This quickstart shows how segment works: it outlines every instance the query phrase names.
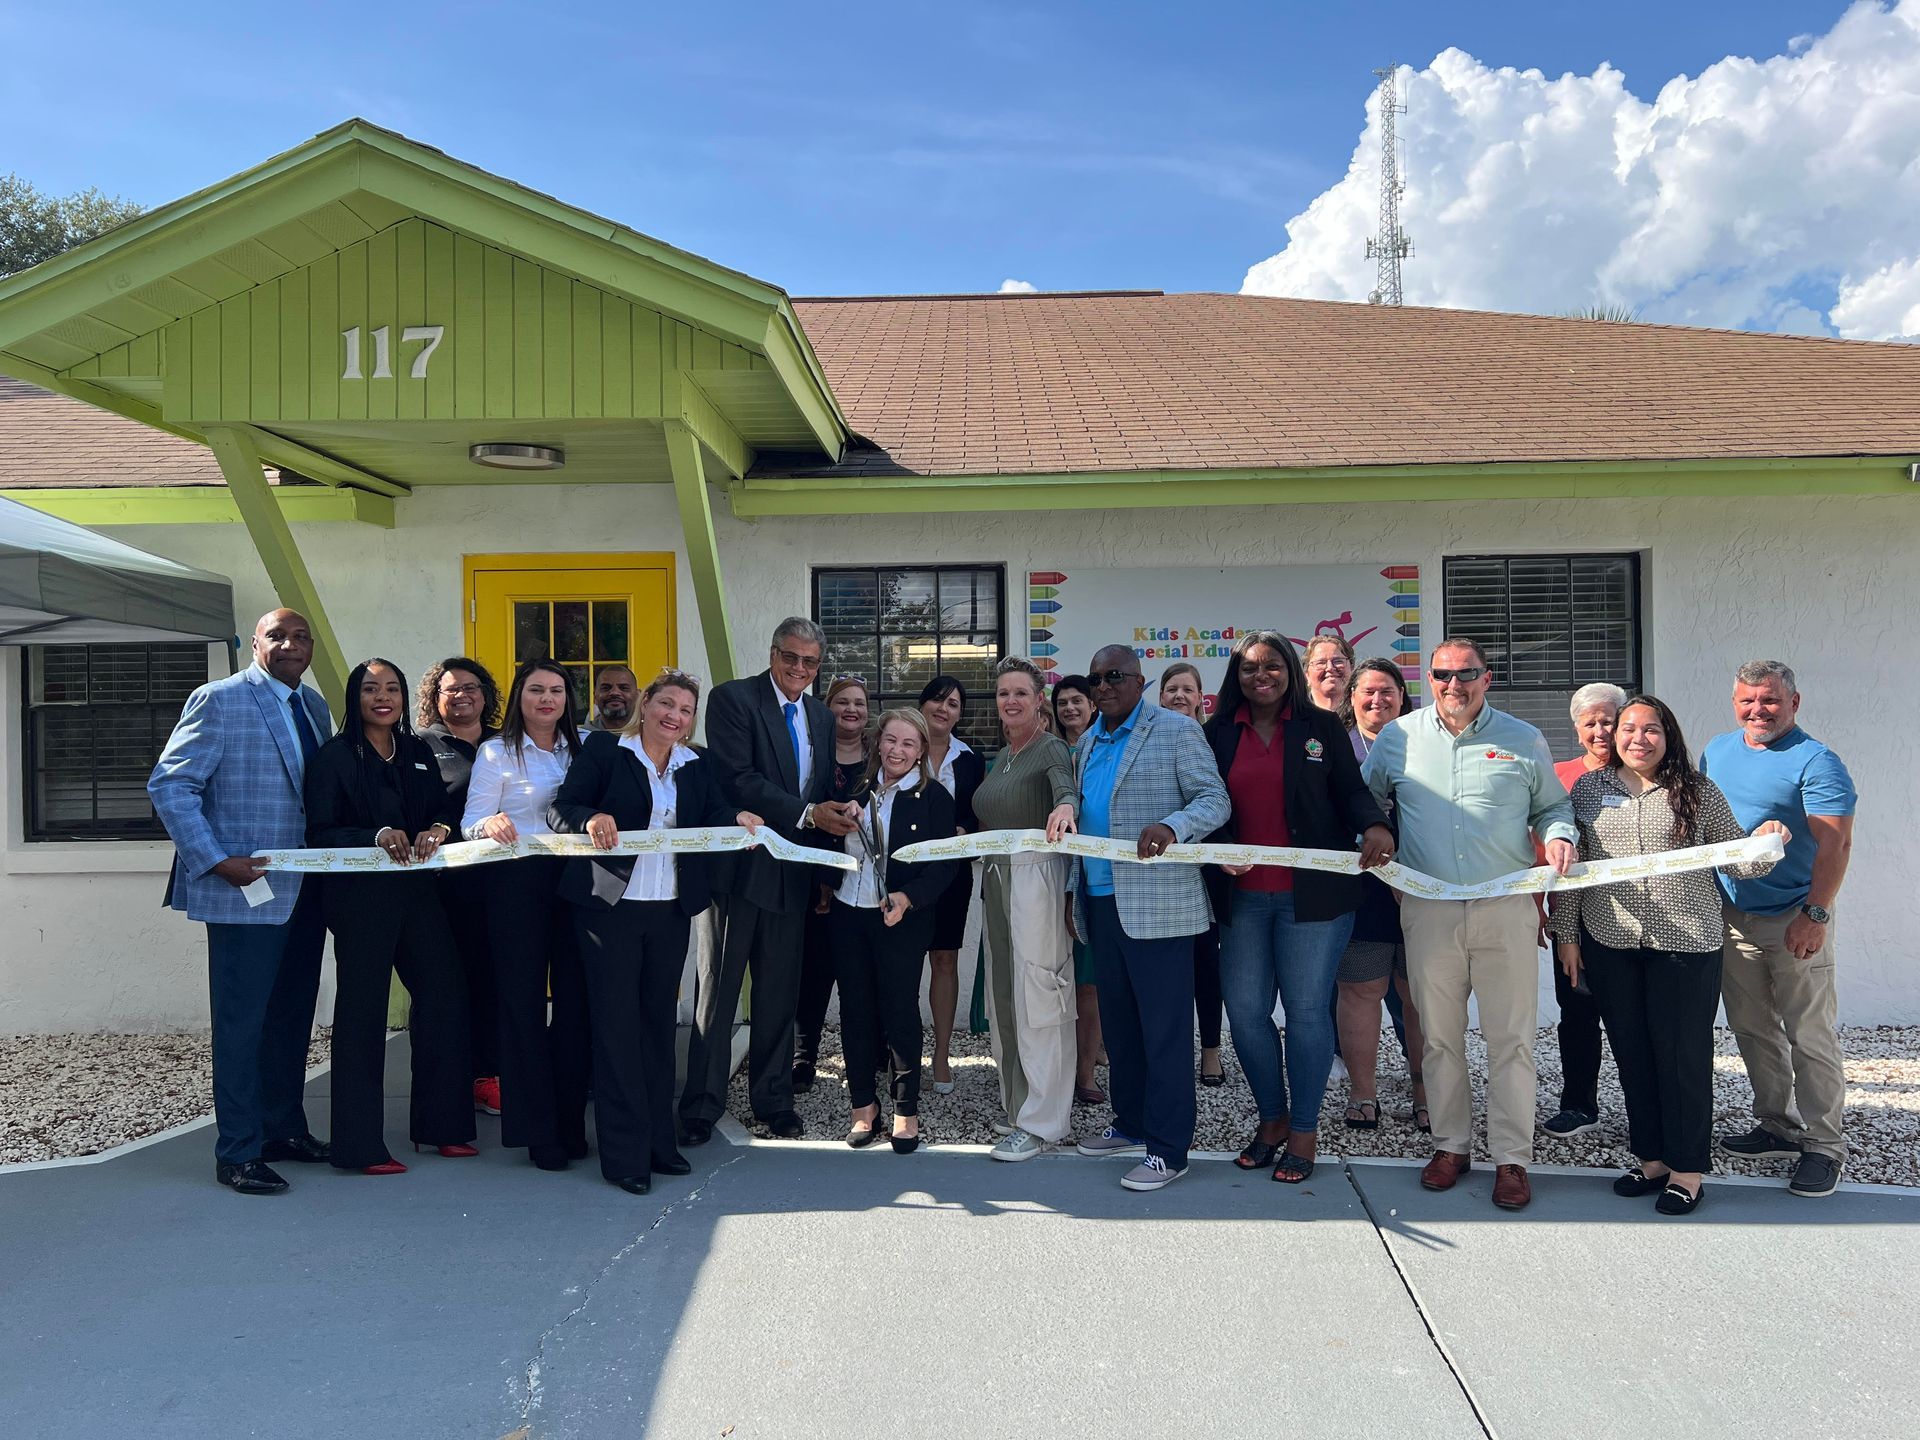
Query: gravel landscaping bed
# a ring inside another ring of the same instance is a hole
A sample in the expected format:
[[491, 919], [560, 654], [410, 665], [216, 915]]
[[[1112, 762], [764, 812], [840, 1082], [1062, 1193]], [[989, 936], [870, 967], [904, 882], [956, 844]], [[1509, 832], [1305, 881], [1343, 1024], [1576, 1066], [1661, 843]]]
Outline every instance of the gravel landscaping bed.
[[[205, 1036], [91, 1035], [0, 1038], [0, 1164], [92, 1154], [201, 1117], [211, 1104], [209, 1044]], [[1920, 1027], [1852, 1027], [1841, 1030], [1848, 1075], [1848, 1180], [1920, 1186]], [[1321, 1132], [1326, 1151], [1356, 1156], [1427, 1157], [1431, 1142], [1410, 1125], [1406, 1067], [1388, 1033], [1382, 1047], [1379, 1089], [1386, 1115], [1375, 1132], [1348, 1130], [1343, 1123], [1347, 1087], [1336, 1082], [1322, 1111]], [[985, 1036], [957, 1035], [953, 1094], [922, 1093], [922, 1121], [932, 1143], [992, 1143], [991, 1123], [1000, 1117], [996, 1076]], [[1258, 1120], [1228, 1035], [1224, 1056], [1227, 1084], [1215, 1089], [1195, 1087], [1200, 1112], [1196, 1148], [1232, 1151], [1244, 1144]], [[1602, 1129], [1567, 1142], [1539, 1137], [1536, 1163], [1624, 1167], [1626, 1126], [1611, 1059], [1602, 1064]], [[798, 1104], [811, 1138], [835, 1139], [847, 1130], [848, 1114], [836, 1028], [828, 1027], [817, 1085]], [[1720, 1031], [1716, 1064], [1716, 1131], [1750, 1126], [1750, 1094], [1733, 1037]], [[1559, 1050], [1548, 1028], [1538, 1039], [1540, 1118], [1557, 1110]], [[1720, 1156], [1715, 1164], [1722, 1173], [1785, 1174], [1782, 1162], [1743, 1162]], [[1112, 1118], [1107, 1107], [1077, 1106], [1074, 1112], [1076, 1133], [1096, 1132]], [[734, 1116], [749, 1115], [744, 1076], [737, 1076], [729, 1099]], [[328, 1037], [323, 1030], [311, 1048], [310, 1064], [326, 1060]], [[1477, 1035], [1468, 1037], [1477, 1078], [1485, 1072]], [[1476, 1153], [1484, 1157], [1484, 1129], [1477, 1136]]]
[[[1841, 1030], [1848, 1080], [1846, 1130], [1851, 1151], [1844, 1178], [1851, 1181], [1920, 1186], [1920, 1027], [1852, 1027]], [[1406, 1065], [1389, 1031], [1383, 1031], [1378, 1088], [1384, 1113], [1378, 1130], [1350, 1130], [1343, 1124], [1348, 1087], [1336, 1080], [1322, 1108], [1320, 1131], [1323, 1152], [1423, 1160], [1432, 1154], [1431, 1139], [1412, 1127]], [[921, 1116], [930, 1143], [992, 1143], [991, 1123], [1001, 1118], [996, 1072], [985, 1036], [957, 1035], [953, 1069], [956, 1089], [938, 1096], [923, 1082]], [[1601, 1129], [1565, 1142], [1538, 1134], [1535, 1163], [1625, 1168], [1631, 1161], [1617, 1073], [1609, 1055], [1600, 1069]], [[1226, 1084], [1217, 1088], [1196, 1087], [1198, 1115], [1195, 1149], [1236, 1151], [1251, 1138], [1258, 1116], [1227, 1034], [1222, 1051]], [[837, 1030], [830, 1026], [823, 1040], [818, 1082], [797, 1104], [810, 1138], [838, 1138], [849, 1124]], [[1751, 1127], [1751, 1094], [1732, 1034], [1717, 1031], [1715, 1133]], [[1554, 1031], [1542, 1028], [1536, 1043], [1540, 1121], [1558, 1111], [1559, 1055]], [[1476, 1082], [1476, 1157], [1485, 1160], [1484, 1048], [1475, 1032], [1467, 1038]], [[1717, 1154], [1718, 1173], [1786, 1176], [1788, 1162], [1739, 1160]], [[1095, 1134], [1113, 1118], [1107, 1106], [1075, 1106], [1075, 1135]], [[743, 1075], [735, 1077], [729, 1108], [737, 1118], [750, 1115]]]
[[[0, 1038], [0, 1164], [90, 1155], [200, 1118], [211, 1111], [211, 1044], [206, 1035], [47, 1035]], [[309, 1048], [308, 1066], [324, 1063], [329, 1055], [330, 1031], [321, 1030]]]

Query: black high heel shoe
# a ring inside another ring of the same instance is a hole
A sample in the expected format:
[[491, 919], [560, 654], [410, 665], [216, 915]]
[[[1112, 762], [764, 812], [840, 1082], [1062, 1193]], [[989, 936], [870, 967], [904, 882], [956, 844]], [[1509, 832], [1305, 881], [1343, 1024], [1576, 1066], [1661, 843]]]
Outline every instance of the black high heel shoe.
[[890, 1143], [894, 1153], [900, 1155], [910, 1154], [917, 1150], [922, 1143], [923, 1131], [917, 1128], [915, 1133], [910, 1136], [894, 1135], [890, 1136]]
[[863, 1129], [855, 1127], [849, 1129], [845, 1137], [845, 1143], [851, 1148], [859, 1149], [868, 1147], [881, 1137], [878, 1127], [880, 1116], [876, 1106], [875, 1113], [867, 1128]]

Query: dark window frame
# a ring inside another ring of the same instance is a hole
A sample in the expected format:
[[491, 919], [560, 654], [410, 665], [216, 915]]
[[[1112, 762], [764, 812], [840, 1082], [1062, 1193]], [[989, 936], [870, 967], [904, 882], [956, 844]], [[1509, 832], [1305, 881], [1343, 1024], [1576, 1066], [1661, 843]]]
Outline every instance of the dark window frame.
[[[1510, 708], [1502, 699], [1523, 695], [1530, 700], [1551, 695], [1561, 698], [1560, 717], [1564, 720], [1566, 703], [1581, 685], [1598, 682], [1617, 684], [1631, 694], [1644, 689], [1646, 666], [1642, 551], [1565, 550], [1561, 551], [1476, 553], [1443, 556], [1443, 609], [1448, 635], [1459, 634], [1485, 645], [1494, 684], [1489, 699], [1497, 708]], [[1513, 567], [1559, 562], [1568, 566], [1569, 622], [1563, 653], [1571, 680], [1567, 685], [1515, 684], [1511, 677], [1511, 661], [1516, 649]], [[1580, 619], [1571, 606], [1579, 584], [1575, 572], [1581, 562], [1612, 567], [1624, 562], [1628, 570], [1623, 591], [1630, 610], [1626, 620], [1600, 623], [1629, 625], [1631, 665], [1628, 673], [1582, 674], [1574, 631]], [[1465, 566], [1502, 565], [1501, 604], [1506, 624], [1497, 634], [1462, 618], [1455, 596], [1456, 581]], [[1541, 725], [1557, 760], [1569, 759], [1581, 753], [1568, 723]], [[1522, 716], [1537, 724], [1539, 712], [1530, 705], [1533, 715]]]
[[[98, 763], [87, 765], [91, 817], [84, 821], [65, 816], [44, 823], [41, 812], [47, 767], [41, 763], [42, 739], [38, 715], [54, 711], [145, 713], [148, 725], [149, 768], [164, 747], [188, 694], [208, 679], [208, 646], [200, 641], [117, 644], [25, 646], [20, 649], [22, 816], [22, 840], [27, 843], [142, 841], [167, 840], [167, 832], [148, 804], [146, 816], [100, 816], [101, 776]], [[44, 669], [51, 651], [86, 652], [85, 694], [79, 699], [35, 700], [44, 687]], [[124, 660], [130, 650], [139, 650], [145, 666], [144, 693], [137, 701], [96, 695], [96, 672], [116, 654]], [[175, 662], [192, 661], [193, 682], [176, 696], [154, 697], [156, 650], [178, 651]]]
[[[937, 612], [941, 576], [991, 574], [994, 587], [994, 624], [987, 626], [946, 625], [944, 617], [936, 613], [933, 634], [938, 656], [944, 636], [991, 634], [995, 653], [988, 667], [1009, 655], [1008, 576], [1005, 562], [948, 563], [826, 564], [810, 568], [810, 616], [828, 631], [829, 651], [813, 692], [823, 699], [834, 675], [847, 672], [847, 667], [834, 659], [831, 646], [835, 630], [822, 619], [822, 581], [835, 576], [860, 575], [873, 576], [877, 591], [885, 574], [931, 573], [934, 577]], [[998, 725], [992, 719], [992, 689], [982, 687], [978, 677], [961, 676], [969, 696], [969, 711], [957, 729], [968, 744], [989, 758], [999, 749]], [[866, 675], [873, 714], [893, 706], [915, 706], [919, 691], [883, 690], [878, 673]], [[909, 632], [890, 630], [882, 624], [880, 607], [876, 606], [871, 634], [877, 655], [887, 636], [903, 637]], [[947, 668], [937, 658], [934, 674]]]

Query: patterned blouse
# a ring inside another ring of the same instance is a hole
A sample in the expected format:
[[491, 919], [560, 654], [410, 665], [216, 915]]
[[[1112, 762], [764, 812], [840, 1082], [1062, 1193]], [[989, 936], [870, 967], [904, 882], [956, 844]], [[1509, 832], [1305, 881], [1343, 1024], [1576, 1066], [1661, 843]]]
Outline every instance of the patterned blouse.
[[[1557, 941], [1578, 942], [1583, 928], [1599, 944], [1618, 949], [1648, 948], [1685, 953], [1718, 951], [1725, 939], [1721, 893], [1710, 869], [1622, 881], [1553, 895], [1550, 926]], [[1722, 792], [1704, 776], [1699, 778], [1699, 807], [1694, 838], [1684, 844], [1675, 843], [1668, 789], [1651, 784], [1638, 795], [1628, 793], [1616, 767], [1608, 766], [1585, 773], [1572, 787], [1571, 798], [1579, 836], [1580, 861], [1637, 856], [1745, 838]], [[1765, 874], [1776, 863], [1769, 858], [1722, 868], [1739, 879]]]

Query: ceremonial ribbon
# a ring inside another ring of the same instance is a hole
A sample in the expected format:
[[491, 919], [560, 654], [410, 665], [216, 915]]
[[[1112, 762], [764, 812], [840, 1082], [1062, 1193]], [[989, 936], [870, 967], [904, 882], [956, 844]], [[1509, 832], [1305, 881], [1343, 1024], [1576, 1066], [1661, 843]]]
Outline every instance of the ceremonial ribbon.
[[1362, 873], [1357, 853], [1322, 849], [1230, 844], [1178, 844], [1142, 861], [1134, 842], [1075, 834], [1050, 842], [1041, 830], [999, 830], [911, 844], [895, 852], [895, 859], [917, 863], [1035, 852], [1057, 853], [1135, 864], [1275, 865], [1345, 874], [1371, 874], [1404, 893], [1424, 898], [1462, 901], [1579, 889], [1652, 876], [1781, 858], [1785, 849], [1778, 835], [1751, 836], [1731, 842], [1574, 864], [1564, 878], [1545, 865], [1474, 884], [1449, 883], [1392, 861]]
[[858, 867], [854, 858], [843, 853], [799, 846], [765, 826], [753, 832], [737, 826], [620, 831], [612, 849], [601, 849], [583, 834], [523, 835], [510, 845], [487, 839], [444, 844], [431, 858], [402, 865], [378, 847], [303, 848], [256, 851], [253, 858], [265, 860], [267, 870], [312, 873], [408, 873], [426, 869], [456, 869], [534, 856], [606, 858], [641, 855], [722, 853], [762, 848], [780, 861], [851, 871]]

